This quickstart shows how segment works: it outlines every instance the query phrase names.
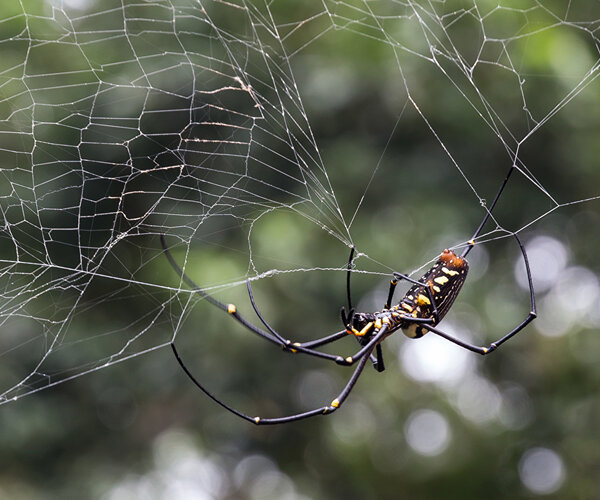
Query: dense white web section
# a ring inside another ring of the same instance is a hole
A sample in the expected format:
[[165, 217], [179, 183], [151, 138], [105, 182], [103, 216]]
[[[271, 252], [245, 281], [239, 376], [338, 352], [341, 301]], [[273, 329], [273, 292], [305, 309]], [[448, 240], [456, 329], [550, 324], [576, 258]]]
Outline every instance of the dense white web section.
[[[591, 188], [589, 196], [570, 199], [548, 189], [537, 166], [527, 162], [520, 153], [553, 118], [575, 105], [585, 108], [588, 88], [597, 84], [600, 45], [597, 33], [600, 14], [573, 2], [517, 1], [452, 1], [310, 2], [310, 6], [283, 1], [266, 2], [191, 0], [73, 0], [37, 2], [10, 0], [1, 6], [0, 41], [0, 305], [1, 402], [5, 402], [166, 345], [185, 313], [173, 313], [173, 301], [192, 299], [183, 282], [180, 289], [168, 287], [155, 270], [164, 263], [158, 240], [159, 234], [188, 249], [196, 239], [233, 227], [241, 230], [250, 270], [255, 267], [251, 251], [252, 227], [264, 214], [286, 209], [347, 246], [352, 243], [352, 225], [366, 198], [342, 209], [302, 97], [317, 77], [306, 58], [322, 44], [376, 44], [388, 50], [390, 94], [402, 94], [406, 101], [397, 109], [398, 120], [408, 108], [428, 128], [453, 174], [470, 189], [474, 204], [486, 204], [438, 121], [438, 114], [451, 111], [430, 108], [427, 97], [437, 86], [452, 87], [462, 104], [478, 116], [481, 128], [495, 136], [530, 191], [543, 201], [540, 211], [523, 215], [522, 230], [562, 207], [598, 199], [600, 190]], [[104, 317], [107, 304], [119, 309], [132, 297], [144, 305], [134, 321]], [[415, 74], [425, 69], [437, 79], [427, 90], [413, 83]], [[378, 165], [365, 165], [362, 180], [367, 194], [372, 181], [377, 182]], [[545, 78], [552, 99], [531, 91], [530, 82]], [[249, 270], [244, 276], [229, 277], [207, 289], [233, 286], [251, 275]], [[261, 268], [261, 275], [307, 270], [300, 264], [287, 269]], [[553, 71], [543, 74], [535, 59], [542, 50]], [[481, 240], [509, 235], [501, 226]], [[578, 51], [565, 53], [559, 43], [562, 38]], [[551, 47], [543, 40], [552, 32]]]

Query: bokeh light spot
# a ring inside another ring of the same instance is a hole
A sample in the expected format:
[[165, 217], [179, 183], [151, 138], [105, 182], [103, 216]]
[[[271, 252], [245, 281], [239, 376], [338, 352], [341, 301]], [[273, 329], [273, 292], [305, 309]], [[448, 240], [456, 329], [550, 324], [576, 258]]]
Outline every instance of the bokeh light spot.
[[[467, 351], [436, 335], [430, 333], [423, 338], [414, 340], [408, 339], [402, 343], [400, 351], [400, 359], [403, 369], [407, 375], [416, 380], [424, 382], [433, 382], [443, 386], [453, 386], [463, 378], [466, 373], [472, 369], [474, 361], [473, 356]], [[443, 330], [454, 336], [451, 325], [444, 324]]]
[[408, 443], [413, 450], [421, 455], [430, 456], [435, 456], [444, 452], [448, 447], [451, 437], [451, 431], [447, 420], [439, 413], [432, 410], [419, 410], [412, 413], [407, 420], [405, 427], [405, 436]]
[[563, 460], [557, 453], [549, 449], [541, 447], [536, 447], [528, 450], [524, 453], [519, 465], [519, 473], [522, 483], [532, 492], [538, 494], [549, 494], [558, 490], [565, 480], [566, 475]]
[[484, 424], [498, 417], [502, 406], [502, 398], [499, 391], [496, 386], [483, 377], [474, 374], [463, 381], [458, 390], [457, 397], [457, 404], [460, 411], [464, 416], [475, 423]]
[[[526, 246], [531, 271], [536, 291], [537, 292], [543, 292], [549, 289], [553, 286], [566, 265], [568, 260], [568, 253], [566, 247], [557, 239], [547, 236], [539, 236], [532, 239]], [[524, 290], [529, 289], [524, 263], [522, 258], [517, 258], [515, 265], [515, 277], [520, 287]]]
[[575, 324], [587, 324], [594, 315], [594, 311], [598, 309], [598, 303], [600, 299], [600, 285], [597, 276], [587, 268], [581, 267], [570, 267], [562, 272], [554, 287], [540, 303], [539, 316], [536, 327], [541, 334], [548, 336], [559, 336], [568, 333]]

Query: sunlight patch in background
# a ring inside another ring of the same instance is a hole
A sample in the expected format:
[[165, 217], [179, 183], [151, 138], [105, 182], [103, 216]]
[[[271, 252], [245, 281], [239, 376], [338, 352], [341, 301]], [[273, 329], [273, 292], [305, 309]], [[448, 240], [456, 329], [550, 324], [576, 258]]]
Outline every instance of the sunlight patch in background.
[[556, 283], [546, 296], [540, 301], [539, 316], [535, 323], [539, 332], [546, 336], [560, 336], [569, 332], [575, 325], [584, 326], [600, 326], [594, 323], [598, 317], [597, 312], [600, 299], [600, 286], [597, 276], [587, 268], [579, 267], [569, 267], [562, 272]]
[[541, 447], [536, 447], [528, 450], [524, 453], [519, 464], [519, 475], [524, 486], [532, 492], [541, 495], [553, 493], [559, 489], [563, 483], [566, 477], [565, 467], [562, 458], [555, 452], [549, 449]]
[[503, 385], [501, 392], [502, 404], [499, 416], [500, 423], [506, 428], [512, 430], [516, 430], [523, 429], [532, 423], [534, 416], [534, 403], [525, 388], [515, 383]]
[[[587, 268], [574, 266], [568, 267], [569, 253], [566, 246], [558, 240], [548, 236], [537, 236], [527, 243], [527, 247], [534, 285], [538, 300], [538, 317], [534, 324], [536, 329], [543, 335], [553, 337], [565, 335], [577, 325], [590, 328], [598, 328], [600, 324], [600, 316], [598, 304], [600, 300], [600, 285], [597, 275]], [[515, 277], [521, 288], [528, 291], [527, 279], [523, 262], [520, 258], [514, 266]]]
[[290, 478], [280, 470], [274, 462], [265, 456], [261, 455], [250, 455], [239, 462], [239, 464], [235, 467], [233, 476], [235, 485], [239, 491], [249, 494], [249, 498], [258, 500], [267, 499], [280, 500], [297, 500], [304, 497], [300, 496], [296, 493], [294, 485]]
[[[419, 382], [433, 384], [445, 391], [447, 400], [463, 418], [481, 427], [495, 422], [507, 429], [520, 429], [530, 424], [533, 417], [533, 406], [530, 396], [522, 386], [512, 384], [501, 387], [493, 383], [479, 371], [477, 361], [481, 358], [471, 352], [457, 346], [442, 338], [430, 333], [417, 341], [407, 340], [400, 345], [399, 358], [403, 371], [411, 378]], [[462, 328], [453, 328], [451, 324], [444, 324], [444, 331], [471, 342], [470, 337], [463, 334], [469, 330]], [[460, 335], [455, 334], [460, 331]]]
[[435, 456], [441, 454], [447, 449], [451, 439], [451, 432], [450, 427], [445, 417], [436, 411], [430, 410], [419, 410], [412, 413], [408, 418], [405, 425], [405, 435], [408, 445], [416, 452], [425, 456]]
[[333, 433], [339, 442], [335, 444], [343, 443], [348, 446], [361, 446], [373, 439], [377, 432], [377, 423], [379, 415], [374, 413], [373, 409], [362, 401], [359, 394], [352, 394], [340, 411], [335, 413], [331, 418], [336, 419], [331, 423]]
[[91, 7], [98, 0], [49, 0], [49, 3], [59, 8], [66, 8], [71, 9], [84, 10]]
[[472, 421], [479, 424], [484, 424], [498, 418], [502, 405], [502, 398], [500, 392], [496, 386], [483, 377], [473, 373], [471, 376], [465, 378], [461, 384], [457, 388], [455, 398], [455, 403], [462, 415]]
[[195, 446], [192, 436], [181, 430], [169, 430], [154, 440], [154, 468], [143, 475], [138, 476], [130, 474], [101, 497], [104, 500], [137, 500], [142, 498], [149, 500], [215, 500], [235, 497], [237, 491], [244, 492], [244, 497], [253, 500], [308, 500], [305, 496], [298, 494], [292, 481], [287, 475], [280, 471], [275, 462], [263, 455], [250, 455], [238, 460], [224, 461], [217, 455], [204, 452]]
[[[407, 339], [401, 344], [399, 356], [403, 371], [412, 379], [422, 382], [431, 382], [446, 388], [453, 386], [462, 381], [466, 374], [473, 370], [475, 362], [473, 354], [466, 350], [457, 346], [446, 340], [430, 333], [419, 339]], [[443, 331], [455, 336], [455, 330], [451, 324], [444, 323]]]
[[131, 500], [140, 498], [157, 499], [176, 498], [186, 500], [208, 500], [222, 497], [228, 486], [227, 477], [224, 469], [199, 452], [193, 444], [192, 437], [181, 431], [168, 431], [159, 436], [154, 442], [154, 468], [141, 476], [128, 475], [103, 496], [102, 500]]
[[[558, 240], [548, 236], [538, 236], [526, 243], [526, 249], [536, 292], [543, 292], [547, 291], [556, 284], [557, 279], [567, 265], [568, 257], [568, 251], [564, 244]], [[516, 260], [514, 271], [516, 279], [520, 287], [524, 290], [529, 290], [529, 287], [522, 257]]]

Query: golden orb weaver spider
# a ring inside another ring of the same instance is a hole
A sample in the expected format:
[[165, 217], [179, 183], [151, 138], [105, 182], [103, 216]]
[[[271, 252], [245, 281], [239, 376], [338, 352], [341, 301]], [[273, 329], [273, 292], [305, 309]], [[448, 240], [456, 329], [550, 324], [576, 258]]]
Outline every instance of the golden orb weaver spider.
[[[249, 422], [259, 425], [269, 425], [287, 423], [319, 415], [328, 415], [337, 410], [345, 401], [354, 387], [369, 359], [373, 362], [375, 369], [380, 372], [385, 369], [381, 344], [386, 337], [400, 329], [409, 338], [421, 338], [426, 332], [431, 332], [463, 348], [482, 355], [487, 355], [518, 333], [536, 317], [535, 293], [527, 254], [523, 245], [516, 233], [512, 233], [523, 256], [529, 289], [531, 309], [527, 317], [509, 332], [486, 347], [472, 345], [438, 329], [437, 325], [451, 308], [465, 281], [469, 268], [466, 256], [470, 252], [502, 193], [515, 166], [512, 165], [490, 207], [461, 256], [448, 249], [444, 250], [436, 262], [418, 281], [394, 271], [390, 284], [387, 300], [382, 310], [371, 313], [356, 312], [352, 306], [350, 280], [355, 250], [352, 246], [347, 267], [347, 289], [348, 311], [342, 306], [341, 315], [344, 329], [331, 335], [308, 342], [298, 343], [286, 339], [271, 327], [263, 317], [255, 303], [249, 280], [247, 286], [251, 305], [267, 331], [257, 327], [244, 318], [233, 304], [225, 304], [215, 299], [202, 290], [179, 266], [170, 252], [163, 235], [160, 236], [161, 244], [170, 264], [184, 282], [212, 304], [226, 312], [250, 331], [292, 353], [301, 353], [332, 361], [340, 365], [349, 366], [356, 364], [354, 371], [343, 389], [329, 404], [304, 412], [286, 416], [273, 418], [252, 417], [232, 407], [215, 396], [199, 382], [184, 363], [173, 341], [171, 347], [180, 366], [196, 386], [214, 401], [232, 413]], [[315, 349], [332, 343], [349, 335], [354, 335], [361, 347], [353, 356], [332, 355]], [[397, 283], [403, 279], [413, 284], [397, 305], [391, 306]]]

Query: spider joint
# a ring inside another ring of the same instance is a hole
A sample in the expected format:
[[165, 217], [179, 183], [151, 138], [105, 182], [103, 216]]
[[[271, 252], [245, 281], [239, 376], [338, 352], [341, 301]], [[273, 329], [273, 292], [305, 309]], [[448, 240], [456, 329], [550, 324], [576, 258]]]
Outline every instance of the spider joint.
[[488, 354], [496, 350], [498, 346], [497, 344], [493, 343], [491, 343], [489, 347], [483, 347], [482, 350], [481, 354], [484, 355]]
[[[323, 415], [327, 415], [334, 412], [339, 406], [339, 403], [337, 399], [333, 401], [331, 405], [324, 407], [322, 413]], [[336, 405], [333, 404], [336, 403]]]
[[289, 340], [285, 340], [285, 342], [281, 344], [281, 346], [282, 350], [286, 352], [296, 353], [299, 351], [298, 350], [294, 348], [290, 346], [298, 347], [302, 347], [300, 343], [298, 342], [293, 342], [293, 343]]

